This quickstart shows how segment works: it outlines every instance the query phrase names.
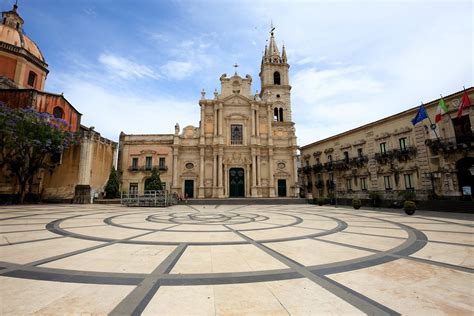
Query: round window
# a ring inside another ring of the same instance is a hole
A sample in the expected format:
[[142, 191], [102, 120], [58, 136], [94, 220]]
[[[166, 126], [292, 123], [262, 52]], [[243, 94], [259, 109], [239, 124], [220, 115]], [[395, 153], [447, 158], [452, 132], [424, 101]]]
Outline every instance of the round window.
[[56, 118], [62, 119], [63, 117], [63, 112], [61, 108], [59, 107], [55, 107], [53, 110], [53, 116]]
[[284, 169], [285, 167], [285, 163], [281, 162], [279, 163], [277, 164], [279, 165], [277, 165], [279, 169]]
[[194, 168], [194, 164], [192, 163], [186, 163], [186, 166], [185, 164], [186, 169], [193, 169]]

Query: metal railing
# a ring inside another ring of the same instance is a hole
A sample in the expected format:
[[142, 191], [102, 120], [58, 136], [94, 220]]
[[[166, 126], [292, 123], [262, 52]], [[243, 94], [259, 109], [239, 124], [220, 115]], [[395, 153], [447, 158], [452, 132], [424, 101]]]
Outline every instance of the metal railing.
[[178, 198], [177, 194], [171, 194], [166, 190], [160, 190], [156, 191], [145, 191], [142, 193], [135, 192], [127, 193], [121, 193], [121, 206], [134, 207], [144, 206], [153, 207], [165, 207], [177, 204], [178, 202]]
[[157, 165], [149, 166], [145, 165], [143, 166], [130, 166], [128, 169], [128, 171], [134, 172], [145, 171], [152, 171], [153, 168], [155, 168], [159, 170], [160, 171], [167, 171], [168, 169], [169, 168], [165, 165]]

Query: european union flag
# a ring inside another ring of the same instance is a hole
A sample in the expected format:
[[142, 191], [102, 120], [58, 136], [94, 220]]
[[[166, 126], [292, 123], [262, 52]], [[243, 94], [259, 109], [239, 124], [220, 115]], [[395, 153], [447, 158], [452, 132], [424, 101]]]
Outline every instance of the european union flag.
[[415, 117], [411, 121], [413, 125], [415, 125], [419, 122], [423, 121], [424, 119], [428, 118], [428, 116], [425, 109], [423, 105], [421, 105]]

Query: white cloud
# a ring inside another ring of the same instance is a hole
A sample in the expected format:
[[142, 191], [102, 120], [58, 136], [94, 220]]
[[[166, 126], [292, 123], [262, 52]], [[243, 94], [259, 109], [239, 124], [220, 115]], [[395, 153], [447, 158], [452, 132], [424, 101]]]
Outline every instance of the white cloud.
[[339, 98], [347, 95], [350, 93], [356, 93], [360, 95], [364, 93], [378, 93], [381, 89], [383, 85], [370, 75], [363, 66], [350, 66], [349, 67], [328, 69], [318, 71], [316, 68], [309, 68], [301, 70], [294, 75], [292, 83], [295, 87], [293, 93], [294, 97], [300, 99], [306, 103], [315, 106], [321, 101], [327, 99], [335, 97]]
[[180, 80], [190, 77], [199, 67], [188, 61], [176, 61], [172, 60], [160, 67], [160, 69], [166, 77], [173, 79]]
[[174, 133], [174, 126], [177, 121], [183, 127], [187, 125], [199, 125], [199, 107], [196, 101], [189, 101], [163, 95], [158, 92], [153, 95], [146, 95], [131, 91], [114, 90], [81, 80], [71, 79], [63, 83], [66, 98], [84, 114], [81, 123], [86, 126], [95, 126], [97, 131], [107, 138], [117, 141], [121, 131], [127, 134], [143, 134]]
[[150, 78], [157, 79], [160, 77], [148, 66], [139, 64], [128, 59], [122, 57], [107, 53], [102, 53], [99, 57], [99, 61], [111, 74], [116, 75], [124, 79], [143, 78]]

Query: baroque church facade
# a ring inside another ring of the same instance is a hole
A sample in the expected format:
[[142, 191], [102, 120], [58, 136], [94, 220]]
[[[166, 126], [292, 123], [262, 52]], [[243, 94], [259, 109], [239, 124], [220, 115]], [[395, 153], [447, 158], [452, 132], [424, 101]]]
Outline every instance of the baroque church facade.
[[210, 98], [206, 97], [205, 90], [201, 91], [200, 108], [200, 123], [198, 127], [188, 126], [181, 130], [178, 123], [173, 134], [128, 135], [124, 133], [120, 134], [118, 167], [121, 178], [122, 192], [144, 192], [146, 180], [151, 176], [151, 169], [159, 168], [161, 180], [166, 184], [166, 189], [183, 197], [192, 198], [265, 197], [299, 197], [299, 189], [297, 175], [297, 141], [291, 108], [291, 87], [289, 83], [289, 66], [284, 45], [280, 54], [272, 31], [269, 42], [262, 57], [260, 74], [261, 92], [252, 95], [252, 79], [249, 74], [243, 78], [236, 73], [230, 77], [224, 74], [220, 77], [221, 89], [220, 93], [216, 90]]

